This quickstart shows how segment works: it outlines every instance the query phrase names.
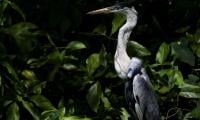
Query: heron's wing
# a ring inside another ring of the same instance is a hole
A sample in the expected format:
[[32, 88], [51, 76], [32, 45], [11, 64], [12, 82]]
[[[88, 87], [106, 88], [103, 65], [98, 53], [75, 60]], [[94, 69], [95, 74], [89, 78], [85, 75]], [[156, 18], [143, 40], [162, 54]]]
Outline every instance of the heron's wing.
[[125, 98], [128, 105], [132, 108], [134, 107], [135, 102], [133, 93], [132, 88], [133, 90], [132, 81], [133, 80], [126, 80], [125, 83]]
[[146, 72], [145, 68], [141, 68], [141, 72], [142, 74], [141, 75], [149, 86], [151, 87], [152, 90], [153, 88], [153, 86], [151, 82], [147, 73]]
[[136, 101], [135, 106], [135, 110], [139, 120], [143, 120], [143, 112], [141, 110], [140, 106]]
[[[151, 85], [148, 83], [143, 74], [138, 74], [134, 77], [133, 84], [133, 89], [134, 99], [136, 100], [136, 104], [140, 105], [136, 109], [140, 108], [140, 112], [141, 111], [143, 115], [143, 118], [141, 118], [141, 119], [145, 118], [149, 120], [159, 120], [159, 109], [157, 101], [155, 95], [154, 91]], [[139, 113], [138, 117], [141, 117], [141, 113], [140, 113]]]
[[135, 110], [139, 119], [140, 120], [144, 119], [143, 118], [144, 110], [145, 112], [146, 100], [148, 98], [146, 98], [148, 95], [148, 84], [147, 86], [146, 82], [143, 77], [139, 74], [135, 75], [137, 76], [134, 76], [132, 85], [133, 87], [133, 91], [135, 102], [136, 100], [135, 106]]

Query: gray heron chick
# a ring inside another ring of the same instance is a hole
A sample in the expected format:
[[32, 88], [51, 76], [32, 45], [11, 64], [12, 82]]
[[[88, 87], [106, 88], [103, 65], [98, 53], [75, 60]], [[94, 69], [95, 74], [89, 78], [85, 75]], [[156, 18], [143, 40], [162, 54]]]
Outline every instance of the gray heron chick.
[[119, 30], [117, 44], [114, 60], [115, 69], [117, 73], [120, 78], [125, 79], [125, 97], [126, 101], [130, 108], [134, 109], [136, 113], [139, 120], [160, 120], [159, 109], [159, 108], [153, 87], [145, 70], [143, 66], [142, 60], [136, 57], [134, 57], [130, 58], [127, 53], [126, 48], [127, 50], [127, 43], [130, 36], [133, 28], [136, 26], [137, 22], [137, 12], [134, 7], [128, 7], [124, 4], [116, 4], [116, 5], [97, 10], [92, 11], [87, 13], [88, 14], [101, 14], [116, 13], [120, 13], [125, 15], [127, 19], [126, 18], [126, 22]]

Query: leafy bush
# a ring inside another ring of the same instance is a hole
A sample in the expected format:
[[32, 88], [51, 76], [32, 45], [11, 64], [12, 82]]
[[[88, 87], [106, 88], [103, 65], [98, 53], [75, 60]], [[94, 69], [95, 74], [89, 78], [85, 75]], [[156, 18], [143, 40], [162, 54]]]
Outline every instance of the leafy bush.
[[[116, 43], [116, 36], [119, 28], [125, 21], [125, 17], [118, 14], [108, 15], [90, 16], [84, 15], [87, 11], [104, 6], [109, 3], [106, 1], [80, 1], [62, 0], [58, 1], [48, 0], [39, 1], [1, 0], [0, 5], [0, 94], [0, 119], [15, 120], [23, 119], [50, 120], [66, 120], [117, 119], [127, 120], [134, 118], [124, 100], [124, 95], [123, 80], [117, 77], [113, 64], [113, 59]], [[135, 28], [128, 44], [128, 52], [130, 56], [138, 56], [143, 59], [148, 73], [154, 86], [159, 102], [162, 119], [176, 119], [181, 120], [200, 119], [199, 101], [200, 97], [200, 36], [199, 19], [200, 21], [199, 8], [200, 2], [196, 0], [192, 1], [188, 0], [172, 0], [166, 1], [162, 0], [146, 1], [140, 1], [136, 0], [135, 5], [139, 13], [139, 18], [138, 26]], [[160, 11], [156, 10], [159, 6]]]

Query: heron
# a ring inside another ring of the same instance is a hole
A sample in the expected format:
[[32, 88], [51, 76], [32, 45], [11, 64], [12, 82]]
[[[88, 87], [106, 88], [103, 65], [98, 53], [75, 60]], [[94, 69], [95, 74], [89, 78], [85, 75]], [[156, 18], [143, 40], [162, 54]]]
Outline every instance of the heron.
[[139, 58], [138, 57], [134, 57], [130, 58], [128, 55], [127, 50], [126, 52], [128, 40], [131, 34], [134, 27], [136, 26], [138, 17], [137, 16], [137, 12], [133, 6], [127, 8], [127, 4], [123, 3], [119, 3], [112, 6], [103, 8], [101, 9], [91, 11], [87, 13], [91, 15], [96, 14], [97, 14], [120, 13], [126, 16], [126, 22], [119, 30], [117, 42], [116, 51], [114, 57], [114, 63], [115, 69], [117, 73], [120, 78], [125, 79], [125, 87], [124, 85], [125, 97], [126, 101], [129, 107], [134, 110], [139, 120], [160, 120], [160, 116], [158, 103], [155, 94], [153, 87], [153, 86], [150, 81], [145, 69], [143, 65], [143, 61]]

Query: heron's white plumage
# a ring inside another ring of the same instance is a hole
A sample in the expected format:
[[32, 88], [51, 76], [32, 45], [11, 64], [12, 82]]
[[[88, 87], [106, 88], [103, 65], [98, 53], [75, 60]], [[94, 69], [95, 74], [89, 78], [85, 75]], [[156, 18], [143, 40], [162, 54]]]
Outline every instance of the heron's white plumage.
[[129, 38], [133, 28], [134, 28], [137, 22], [137, 17], [136, 13], [137, 13], [135, 9], [134, 8], [133, 6], [130, 10], [128, 7], [125, 11], [121, 12], [126, 15], [127, 19], [126, 24], [121, 27], [118, 34], [118, 38], [117, 47], [116, 49], [114, 61], [115, 69], [117, 72], [119, 77], [123, 79], [127, 78], [128, 67], [131, 61], [131, 60], [126, 51], [127, 47], [128, 38]]

